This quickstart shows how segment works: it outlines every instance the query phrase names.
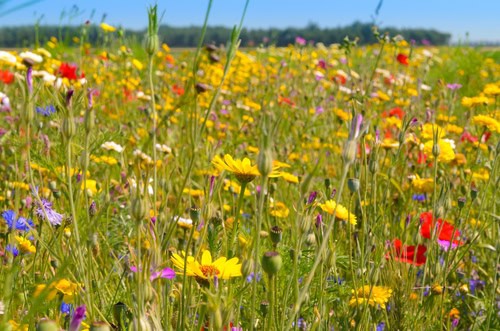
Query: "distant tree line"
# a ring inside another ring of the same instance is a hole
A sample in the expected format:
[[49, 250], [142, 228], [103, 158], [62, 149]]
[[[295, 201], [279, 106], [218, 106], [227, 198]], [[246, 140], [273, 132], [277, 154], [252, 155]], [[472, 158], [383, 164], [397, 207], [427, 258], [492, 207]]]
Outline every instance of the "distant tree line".
[[[351, 39], [358, 38], [359, 44], [368, 44], [377, 42], [372, 30], [372, 24], [356, 22], [348, 26], [332, 28], [321, 28], [317, 25], [312, 23], [303, 28], [242, 29], [241, 37], [243, 46], [252, 46], [262, 44], [272, 44], [278, 46], [284, 46], [294, 43], [297, 35], [311, 42], [321, 42], [327, 45], [334, 43], [340, 43], [347, 35]], [[54, 36], [71, 44], [73, 37], [80, 37], [82, 33], [82, 27], [76, 26], [21, 26], [19, 27], [6, 27], [0, 28], [0, 47], [29, 47], [35, 45], [37, 39], [41, 45], [48, 41], [50, 37]], [[193, 47], [197, 45], [201, 34], [201, 28], [196, 26], [184, 27], [175, 27], [164, 25], [159, 30], [161, 41], [172, 47]], [[451, 34], [430, 29], [400, 29], [388, 27], [379, 29], [380, 33], [389, 33], [390, 36], [401, 35], [407, 40], [414, 40], [418, 43], [428, 43], [438, 45], [448, 44]], [[231, 29], [223, 26], [208, 27], [205, 38], [206, 42], [218, 44], [225, 44], [230, 37]], [[86, 26], [86, 40], [93, 44], [101, 42], [104, 38], [104, 34], [97, 25]], [[139, 41], [143, 38], [146, 30], [117, 29], [118, 38], [128, 38]]]

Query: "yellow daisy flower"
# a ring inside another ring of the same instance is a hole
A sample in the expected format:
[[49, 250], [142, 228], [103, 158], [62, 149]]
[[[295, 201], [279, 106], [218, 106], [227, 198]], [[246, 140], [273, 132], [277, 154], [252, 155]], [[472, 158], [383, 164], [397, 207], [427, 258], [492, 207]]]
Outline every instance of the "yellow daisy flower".
[[188, 256], [186, 265], [184, 264], [185, 256], [185, 252], [181, 251], [181, 255], [174, 253], [171, 258], [174, 267], [178, 270], [177, 274], [183, 274], [185, 267], [186, 269], [186, 276], [194, 276], [200, 283], [205, 284], [209, 280], [216, 276], [220, 279], [228, 279], [234, 277], [242, 277], [241, 268], [241, 264], [238, 264], [239, 260], [235, 257], [228, 260], [226, 257], [221, 257], [214, 261], [212, 259], [210, 251], [204, 249], [201, 259], [201, 264], [192, 256]]
[[21, 236], [15, 236], [15, 238], [19, 244], [20, 251], [23, 253], [34, 253], [36, 252], [36, 248], [29, 239], [27, 239]]
[[[454, 150], [454, 142], [449, 139], [440, 139], [438, 142], [440, 152], [437, 158], [439, 162], [444, 163], [448, 163], [454, 160], [456, 156]], [[428, 155], [429, 159], [433, 159], [434, 157], [432, 153], [433, 145], [434, 147], [434, 142], [431, 140], [425, 143], [423, 149], [424, 153]]]
[[500, 122], [493, 118], [485, 115], [476, 115], [478, 116], [474, 116], [472, 121], [473, 123], [478, 125], [487, 127], [490, 131], [495, 132], [500, 132]]
[[221, 157], [217, 156], [212, 160], [212, 164], [220, 171], [228, 171], [234, 174], [240, 183], [248, 183], [252, 181], [256, 177], [260, 175], [256, 165], [252, 165], [250, 160], [247, 158], [243, 158], [243, 160], [233, 159], [231, 155], [225, 154], [223, 160]]
[[335, 217], [339, 219], [347, 221], [347, 220], [353, 225], [357, 224], [357, 220], [355, 215], [351, 213], [343, 206], [339, 204], [338, 207], [334, 200], [328, 200], [323, 204], [319, 205], [321, 209], [329, 214], [333, 215], [333, 214], [335, 210]]
[[270, 204], [270, 208], [269, 213], [273, 216], [279, 218], [284, 218], [288, 217], [289, 213], [289, 210], [286, 205], [282, 202], [277, 201], [275, 202], [271, 202]]
[[392, 289], [382, 286], [373, 286], [371, 289], [370, 286], [364, 286], [356, 290], [352, 290], [353, 296], [348, 304], [351, 306], [362, 305], [366, 303], [374, 307], [379, 305], [381, 309], [386, 309], [386, 305], [388, 302], [392, 294]]

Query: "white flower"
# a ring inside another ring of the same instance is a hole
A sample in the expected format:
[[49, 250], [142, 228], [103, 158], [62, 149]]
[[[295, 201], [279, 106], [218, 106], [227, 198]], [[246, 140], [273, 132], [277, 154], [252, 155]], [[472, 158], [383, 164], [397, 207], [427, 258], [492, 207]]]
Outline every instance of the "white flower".
[[0, 315], [3, 315], [5, 312], [5, 307], [2, 301], [0, 301]]
[[0, 49], [0, 60], [6, 62], [10, 64], [15, 64], [17, 61], [16, 57], [10, 53], [6, 51], [1, 51]]
[[450, 145], [453, 150], [457, 149], [456, 148], [456, 144], [454, 140], [450, 139], [441, 139], [446, 142]]
[[157, 150], [163, 152], [167, 154], [170, 154], [172, 151], [172, 149], [168, 146], [164, 144], [156, 144], [155, 146]]
[[192, 219], [185, 218], [178, 216], [175, 219], [178, 225], [191, 226], [193, 223]]
[[433, 55], [434, 54], [430, 51], [426, 49], [425, 48], [422, 52], [422, 54], [426, 57], [431, 58]]
[[27, 52], [23, 52], [18, 55], [24, 60], [30, 60], [34, 62], [35, 63], [41, 63], [43, 60], [42, 56], [39, 55], [28, 51]]
[[115, 151], [119, 153], [122, 153], [124, 149], [125, 148], [120, 145], [115, 143], [115, 142], [110, 141], [102, 144], [101, 147], [106, 150], [111, 151], [111, 150]]

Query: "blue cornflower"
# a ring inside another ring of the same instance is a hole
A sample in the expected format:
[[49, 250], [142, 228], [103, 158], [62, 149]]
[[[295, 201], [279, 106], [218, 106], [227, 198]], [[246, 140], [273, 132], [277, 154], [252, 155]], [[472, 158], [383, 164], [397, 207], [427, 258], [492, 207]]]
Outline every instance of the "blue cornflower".
[[8, 244], [5, 249], [9, 252], [12, 253], [13, 256], [16, 257], [18, 256], [19, 252], [18, 248], [12, 245]]
[[414, 200], [420, 202], [422, 202], [426, 200], [426, 195], [425, 193], [423, 194], [414, 194], [412, 198]]
[[249, 283], [250, 283], [255, 279], [258, 283], [261, 280], [261, 276], [263, 276], [259, 273], [258, 272], [257, 277], [254, 277], [254, 274], [253, 272], [251, 273], [246, 277], [246, 281]]
[[74, 310], [73, 306], [74, 305], [63, 302], [62, 301], [60, 308], [61, 313], [64, 314], [71, 314]]
[[42, 107], [36, 107], [36, 112], [42, 115], [47, 117], [56, 112], [56, 110], [54, 106], [52, 105], [50, 105], [44, 108]]
[[384, 322], [380, 322], [376, 327], [376, 331], [384, 331], [385, 329], [385, 324]]
[[10, 210], [9, 210], [2, 212], [2, 216], [6, 222], [7, 226], [8, 226], [9, 230], [16, 229], [14, 230], [24, 231], [28, 231], [35, 226], [32, 220], [20, 216], [20, 217], [16, 219], [16, 215], [14, 211]]

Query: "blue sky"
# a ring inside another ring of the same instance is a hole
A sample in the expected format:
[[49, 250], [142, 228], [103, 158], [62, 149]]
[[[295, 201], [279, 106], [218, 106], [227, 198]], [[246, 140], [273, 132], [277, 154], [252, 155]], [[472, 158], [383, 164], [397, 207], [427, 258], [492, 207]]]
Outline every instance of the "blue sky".
[[[383, 26], [419, 28], [431, 28], [452, 33], [453, 41], [464, 40], [468, 31], [470, 41], [500, 41], [500, 0], [384, 0], [377, 21]], [[302, 27], [313, 21], [321, 27], [334, 27], [347, 25], [355, 21], [369, 22], [380, 0], [251, 0], [244, 25], [249, 28], [286, 27], [292, 26]], [[32, 24], [43, 14], [42, 24], [59, 24], [62, 12], [69, 12], [74, 4], [78, 7], [80, 14], [72, 19], [65, 17], [63, 23], [79, 24], [90, 18], [94, 11], [91, 21], [99, 23], [105, 13], [107, 23], [137, 29], [144, 28], [147, 23], [146, 9], [149, 4], [155, 4], [154, 0], [42, 0], [37, 3], [21, 10], [16, 11], [0, 18], [0, 26], [13, 25]], [[163, 23], [175, 26], [202, 25], [208, 0], [158, 0], [158, 5], [161, 11], [165, 11]], [[238, 23], [246, 0], [214, 0], [209, 21], [212, 25], [232, 26]], [[12, 0], [0, 8], [0, 14], [10, 7], [27, 0]]]

